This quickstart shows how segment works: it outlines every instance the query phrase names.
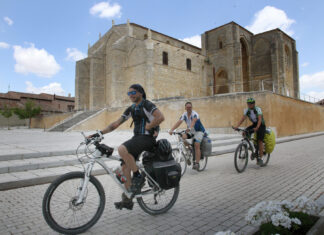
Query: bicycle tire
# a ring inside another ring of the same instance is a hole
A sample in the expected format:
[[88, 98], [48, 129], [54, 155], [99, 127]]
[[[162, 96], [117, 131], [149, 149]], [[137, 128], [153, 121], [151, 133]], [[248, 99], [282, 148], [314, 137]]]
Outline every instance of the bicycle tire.
[[[248, 148], [245, 144], [241, 143], [237, 146], [234, 157], [234, 164], [235, 168], [238, 173], [242, 173], [245, 169], [247, 165], [248, 161]], [[244, 162], [243, 168], [239, 168], [238, 163], [240, 161], [245, 161]], [[243, 160], [242, 160], [241, 155], [243, 149], [244, 153], [244, 157]]]
[[[53, 217], [51, 209], [51, 203], [53, 195], [61, 184], [70, 180], [76, 179], [80, 179], [80, 180], [84, 178], [84, 172], [71, 172], [61, 176], [51, 183], [44, 195], [42, 206], [43, 215], [45, 220], [50, 227], [57, 232], [65, 234], [78, 234], [86, 231], [94, 225], [100, 218], [104, 210], [105, 206], [105, 193], [103, 188], [101, 184], [95, 177], [91, 175], [89, 181], [87, 191], [89, 188], [90, 182], [96, 189], [99, 196], [99, 205], [93, 217], [85, 224], [81, 226], [77, 227], [70, 228], [66, 228], [59, 224]], [[68, 204], [70, 209], [71, 205], [75, 199], [72, 197]], [[66, 209], [65, 213], [68, 211]], [[88, 197], [88, 191], [87, 192]], [[82, 206], [83, 207], [84, 203]]]
[[[157, 215], [165, 213], [172, 208], [176, 201], [178, 197], [180, 189], [180, 186], [177, 186], [177, 187], [167, 190], [164, 191], [164, 193], [173, 191], [173, 194], [171, 199], [169, 203], [165, 206], [159, 209], [155, 209], [150, 207], [149, 203], [146, 203], [143, 198], [143, 197], [137, 197], [137, 201], [142, 210], [147, 213], [151, 215]], [[147, 195], [146, 197], [145, 195], [144, 198], [147, 198], [154, 195]], [[163, 197], [163, 194], [162, 195]]]
[[[270, 158], [270, 153], [267, 153], [266, 156], [263, 156], [262, 161], [263, 159], [263, 162], [261, 166], [261, 167], [265, 167], [268, 163]], [[265, 157], [267, 159], [264, 161]]]
[[[180, 164], [181, 168], [181, 177], [185, 174], [187, 167], [187, 162], [185, 157], [182, 153], [181, 154], [179, 150], [173, 150], [172, 153], [172, 155], [176, 162]], [[182, 163], [184, 164], [181, 164]]]
[[208, 158], [209, 157], [203, 156], [202, 157], [202, 158], [199, 162], [199, 168], [196, 170], [200, 172], [205, 170], [206, 166], [207, 166]]

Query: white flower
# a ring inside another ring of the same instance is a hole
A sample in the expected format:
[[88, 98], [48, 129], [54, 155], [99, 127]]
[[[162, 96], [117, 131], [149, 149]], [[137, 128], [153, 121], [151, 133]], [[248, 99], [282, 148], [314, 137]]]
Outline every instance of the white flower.
[[215, 233], [215, 235], [235, 235], [235, 233], [230, 231], [230, 230], [226, 231], [223, 231]]
[[317, 203], [312, 200], [311, 200], [304, 196], [302, 196], [298, 198], [293, 202], [293, 207], [292, 211], [302, 212], [308, 214], [313, 215], [317, 215], [318, 213], [318, 207]]

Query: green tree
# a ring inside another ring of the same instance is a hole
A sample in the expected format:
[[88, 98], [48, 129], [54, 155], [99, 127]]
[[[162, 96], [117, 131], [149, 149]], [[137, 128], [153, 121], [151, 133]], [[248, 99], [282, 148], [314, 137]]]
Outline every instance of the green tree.
[[25, 107], [23, 108], [16, 108], [14, 111], [15, 114], [21, 119], [29, 119], [29, 129], [31, 125], [31, 118], [32, 118], [40, 114], [41, 110], [41, 109], [38, 105], [36, 108], [36, 106], [32, 101], [29, 100], [25, 103]]
[[0, 114], [4, 116], [6, 119], [7, 117], [8, 130], [10, 130], [9, 123], [9, 119], [12, 115], [13, 114], [13, 110], [6, 105], [5, 105], [3, 109], [1, 111], [0, 109]]

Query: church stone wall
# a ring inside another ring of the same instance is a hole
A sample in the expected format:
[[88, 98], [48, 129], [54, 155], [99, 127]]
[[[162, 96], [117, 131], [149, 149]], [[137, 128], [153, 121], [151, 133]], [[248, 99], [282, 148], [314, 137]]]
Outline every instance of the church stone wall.
[[[125, 94], [132, 83], [139, 83], [143, 85], [149, 99], [157, 99], [175, 97], [200, 97], [217, 94], [246, 91], [273, 90], [281, 94], [298, 97], [299, 88], [298, 75], [298, 55], [296, 48], [295, 41], [278, 29], [260, 34], [254, 35], [232, 21], [231, 23], [206, 32], [202, 36], [202, 49], [195, 47], [176, 39], [136, 24], [130, 23], [114, 26], [96, 42], [93, 46], [88, 48], [88, 58], [78, 62], [76, 66], [76, 109], [98, 109], [108, 107], [119, 107], [128, 102], [128, 98]], [[163, 52], [168, 53], [168, 63], [163, 65]], [[191, 63], [191, 69], [187, 68], [187, 58]]]
[[[265, 91], [266, 92], [252, 92], [235, 94], [225, 94], [208, 97], [154, 102], [165, 116], [165, 120], [161, 125], [162, 130], [169, 130], [179, 118], [184, 111], [184, 105], [186, 101], [191, 101], [193, 105], [193, 109], [199, 113], [203, 125], [207, 128], [229, 128], [233, 125], [236, 125], [243, 115], [243, 111], [246, 106], [246, 99], [253, 96], [256, 100], [256, 105], [261, 107], [267, 127], [275, 127], [278, 137], [322, 131], [324, 131], [324, 122], [320, 121], [324, 119], [324, 110], [321, 106], [303, 101]], [[118, 119], [129, 104], [118, 108], [111, 108], [97, 116], [75, 127], [73, 131], [86, 130], [92, 130], [101, 129], [105, 127], [110, 123]], [[130, 120], [129, 120], [118, 129], [120, 130], [131, 130], [130, 125]], [[251, 125], [249, 121], [244, 121], [243, 126]], [[180, 128], [186, 128], [183, 124]], [[311, 118], [308, 114], [312, 113]]]
[[76, 62], [76, 69], [75, 90], [75, 98], [76, 96], [75, 103], [75, 109], [78, 110], [88, 110], [90, 106], [89, 105], [90, 89], [89, 91], [90, 83], [90, 73], [89, 58], [88, 58]]

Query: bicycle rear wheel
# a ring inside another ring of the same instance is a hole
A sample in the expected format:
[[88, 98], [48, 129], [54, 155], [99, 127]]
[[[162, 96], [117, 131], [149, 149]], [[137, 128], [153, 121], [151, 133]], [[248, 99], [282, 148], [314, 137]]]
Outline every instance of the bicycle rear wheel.
[[94, 225], [98, 221], [102, 214], [105, 206], [105, 193], [101, 184], [94, 176], [90, 176], [90, 180], [87, 186], [85, 197], [83, 201], [79, 204], [76, 203], [78, 191], [82, 185], [84, 178], [84, 172], [72, 172], [61, 176], [52, 183], [48, 188], [44, 196], [42, 205], [43, 215], [48, 225], [57, 232], [65, 234], [78, 234], [84, 232]]
[[244, 171], [247, 165], [248, 161], [248, 149], [246, 145], [242, 143], [240, 143], [236, 149], [234, 157], [234, 161], [235, 169], [236, 169], [238, 173], [240, 173]]
[[268, 164], [270, 157], [270, 153], [266, 153], [268, 154], [263, 155], [262, 159], [263, 163], [261, 166], [262, 167], [266, 166]]
[[[153, 194], [144, 195], [141, 197], [137, 198], [139, 205], [143, 211], [151, 215], [157, 215], [165, 213], [170, 209], [172, 208], [176, 201], [178, 197], [180, 189], [180, 185], [176, 187], [168, 190], [163, 190], [159, 192], [158, 191]], [[142, 193], [144, 189], [143, 187], [142, 191]]]
[[199, 172], [205, 170], [206, 166], [207, 166], [208, 158], [209, 157], [203, 156], [200, 157], [202, 158], [199, 162], [199, 168], [197, 169]]
[[186, 160], [183, 154], [178, 150], [173, 150], [172, 153], [172, 155], [176, 162], [180, 164], [181, 168], [181, 175], [182, 177], [185, 173], [187, 168], [187, 166]]

